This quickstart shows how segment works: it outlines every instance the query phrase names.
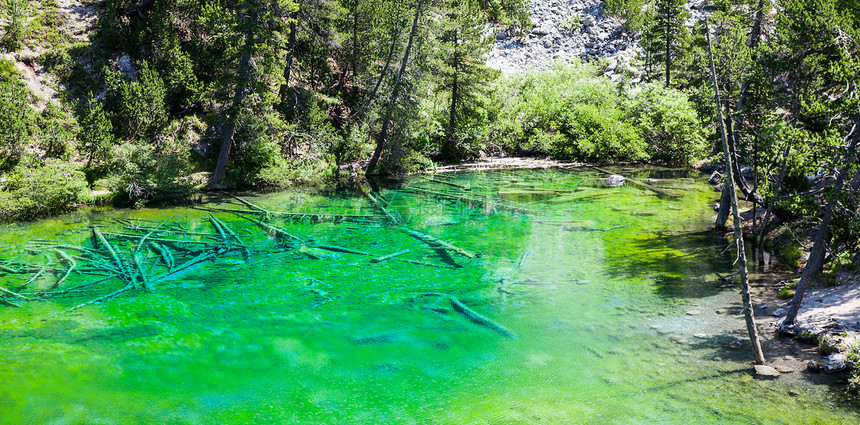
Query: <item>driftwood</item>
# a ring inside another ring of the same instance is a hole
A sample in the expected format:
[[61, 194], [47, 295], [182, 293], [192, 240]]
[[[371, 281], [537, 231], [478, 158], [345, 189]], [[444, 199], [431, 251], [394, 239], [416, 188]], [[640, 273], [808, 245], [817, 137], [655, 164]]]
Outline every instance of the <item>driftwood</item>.
[[503, 326], [480, 314], [471, 309], [460, 301], [455, 296], [450, 296], [450, 302], [454, 311], [458, 312], [474, 323], [485, 327], [509, 338], [515, 338], [516, 334]]
[[469, 205], [479, 205], [482, 209], [487, 210], [492, 209], [521, 214], [532, 214], [532, 212], [527, 209], [519, 207], [507, 205], [500, 202], [490, 202], [476, 198], [456, 195], [424, 189], [414, 188], [400, 189], [400, 191], [408, 193], [431, 196], [451, 200]]
[[371, 204], [385, 216], [390, 224], [399, 225], [401, 221], [391, 214], [373, 194], [369, 192], [364, 192], [365, 197], [371, 202]]
[[403, 229], [407, 234], [429, 245], [443, 249], [466, 257], [472, 259], [479, 257], [475, 254], [438, 239], [432, 236], [428, 235], [412, 230], [403, 228]]
[[480, 314], [464, 304], [456, 297], [452, 295], [444, 293], [429, 292], [415, 295], [408, 300], [414, 305], [419, 298], [433, 297], [438, 299], [428, 306], [420, 306], [420, 308], [442, 314], [447, 313], [448, 309], [439, 306], [439, 303], [447, 299], [453, 310], [466, 318], [470, 321], [507, 337], [512, 338], [516, 337], [515, 333], [496, 322]]
[[391, 254], [375, 258], [371, 260], [371, 263], [379, 263], [407, 253], [412, 252], [408, 249], [405, 249]]
[[[665, 189], [659, 188], [644, 182], [634, 179], [630, 177], [624, 176], [625, 180], [635, 185], [640, 187], [654, 192], [660, 195], [666, 196], [672, 198], [679, 198], [680, 195], [671, 191]], [[596, 166], [589, 166], [590, 168], [608, 175], [613, 175], [617, 174], [601, 168]]]
[[23, 295], [10, 290], [4, 287], [0, 286], [0, 293], [9, 295], [16, 298], [25, 300], [29, 300], [29, 298]]

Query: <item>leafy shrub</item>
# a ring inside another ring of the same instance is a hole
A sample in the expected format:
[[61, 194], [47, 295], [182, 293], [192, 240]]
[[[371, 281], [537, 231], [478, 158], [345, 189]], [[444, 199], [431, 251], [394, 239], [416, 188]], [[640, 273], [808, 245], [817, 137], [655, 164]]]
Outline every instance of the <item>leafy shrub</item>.
[[51, 158], [42, 164], [37, 161], [30, 163], [23, 162], [14, 168], [0, 185], [0, 216], [7, 219], [32, 217], [63, 209], [76, 202], [88, 192], [86, 179], [79, 166]]
[[264, 185], [279, 186], [287, 186], [295, 182], [305, 182], [328, 178], [331, 172], [331, 168], [326, 163], [318, 161], [289, 160], [279, 156], [274, 159], [272, 163], [268, 164], [261, 169], [257, 176], [257, 182]]
[[681, 92], [666, 88], [663, 84], [649, 84], [632, 98], [629, 112], [649, 147], [649, 152], [652, 159], [688, 164], [704, 157], [707, 153], [708, 143], [698, 115], [686, 95]]
[[522, 153], [545, 154], [561, 159], [633, 161], [647, 159], [644, 143], [636, 128], [630, 124], [617, 90], [608, 79], [596, 77], [596, 67], [584, 64], [572, 65], [557, 63], [548, 71], [515, 77], [500, 82], [496, 91], [496, 104], [503, 105], [489, 133], [509, 150]]
[[272, 115], [260, 116], [249, 114], [240, 116], [234, 136], [234, 148], [230, 155], [228, 163], [228, 179], [238, 185], [253, 185], [259, 182], [259, 175], [262, 170], [276, 165], [277, 160], [280, 156], [281, 148], [276, 142], [273, 136], [279, 126], [283, 124]]
[[137, 142], [125, 142], [112, 149], [112, 176], [97, 183], [106, 187], [117, 195], [117, 201], [124, 203], [128, 202], [140, 207], [150, 201], [160, 201], [188, 196], [192, 188], [191, 183], [180, 179], [188, 174], [188, 151], [179, 150], [163, 152], [159, 152], [153, 144]]
[[792, 283], [789, 283], [785, 285], [779, 290], [778, 295], [780, 299], [790, 299], [794, 297], [797, 285], [796, 281]]
[[562, 28], [569, 32], [573, 32], [580, 29], [582, 26], [583, 21], [582, 16], [576, 14], [572, 14], [564, 20], [561, 24]]

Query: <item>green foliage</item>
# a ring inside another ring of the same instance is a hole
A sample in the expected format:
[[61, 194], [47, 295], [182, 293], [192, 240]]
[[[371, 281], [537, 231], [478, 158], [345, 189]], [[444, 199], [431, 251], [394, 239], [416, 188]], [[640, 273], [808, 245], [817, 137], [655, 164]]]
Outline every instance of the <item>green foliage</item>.
[[797, 284], [796, 282], [792, 282], [787, 284], [780, 288], [777, 296], [781, 299], [786, 300], [790, 299], [794, 297]]
[[776, 236], [766, 246], [767, 249], [773, 252], [780, 262], [790, 269], [798, 269], [801, 254], [799, 241], [796, 235], [789, 226], [782, 226], [777, 232]]
[[103, 109], [102, 102], [92, 97], [87, 100], [87, 104], [79, 113], [79, 131], [77, 135], [79, 152], [86, 158], [88, 166], [98, 168], [106, 163], [110, 157], [110, 150], [113, 144], [113, 126], [106, 111]]
[[78, 201], [88, 192], [86, 179], [79, 167], [57, 159], [49, 159], [42, 163], [36, 160], [24, 161], [5, 176], [5, 181], [0, 181], [0, 217], [7, 219], [29, 218], [61, 210]]
[[141, 65], [136, 80], [131, 76], [123, 76], [117, 71], [105, 70], [108, 91], [106, 102], [112, 112], [111, 116], [113, 127], [117, 135], [121, 138], [132, 140], [141, 140], [155, 138], [168, 122], [168, 111], [166, 105], [167, 90], [164, 82], [157, 71], [145, 61]]
[[188, 175], [188, 150], [179, 142], [174, 142], [172, 147], [159, 149], [156, 145], [139, 142], [125, 142], [112, 149], [111, 176], [98, 183], [117, 195], [117, 200], [122, 203], [131, 203], [138, 207], [150, 201], [158, 201], [186, 197], [192, 189], [194, 183], [182, 178]]
[[0, 40], [0, 44], [4, 48], [10, 51], [15, 52], [21, 49], [24, 40], [26, 36], [28, 13], [29, 13], [29, 0], [6, 0], [4, 13], [6, 18], [6, 23], [4, 27], [4, 35]]
[[572, 14], [563, 20], [561, 24], [562, 28], [569, 32], [573, 32], [579, 30], [582, 25], [582, 17], [577, 14]]
[[480, 16], [477, 0], [446, 1], [444, 18], [438, 22], [435, 28], [437, 47], [434, 51], [435, 63], [434, 70], [439, 79], [435, 90], [445, 93], [447, 108], [444, 137], [437, 140], [440, 156], [447, 159], [461, 158], [469, 149], [468, 144], [473, 145], [477, 137], [482, 137], [481, 129], [475, 127], [475, 122], [485, 121], [485, 117], [481, 117], [481, 102], [487, 82], [491, 81], [496, 75], [484, 65], [484, 55], [489, 49], [490, 40], [484, 36], [484, 23]]
[[497, 87], [493, 104], [500, 105], [497, 119], [492, 122], [490, 131], [491, 139], [509, 151], [531, 154], [547, 154], [557, 158], [585, 161], [639, 161], [651, 158], [682, 163], [687, 163], [703, 157], [707, 145], [699, 118], [692, 103], [680, 92], [649, 85], [631, 100], [620, 94], [615, 86], [606, 79], [595, 77], [596, 67], [589, 65], [570, 65], [556, 64], [551, 70], [503, 80]]
[[683, 6], [687, 3], [683, 0], [654, 0], [653, 7], [648, 13], [641, 40], [641, 44], [646, 58], [646, 65], [649, 70], [655, 67], [662, 67], [665, 75], [665, 85], [670, 85], [672, 63], [678, 59], [683, 53], [682, 47], [689, 34], [685, 24], [687, 12]]
[[634, 96], [631, 102], [630, 112], [634, 123], [640, 130], [647, 144], [651, 159], [666, 161], [676, 163], [689, 164], [704, 157], [707, 153], [708, 143], [698, 115], [685, 94], [658, 84], [649, 84]]
[[280, 123], [271, 115], [261, 117], [248, 114], [241, 116], [234, 139], [234, 152], [230, 156], [228, 179], [238, 185], [253, 185], [260, 182], [259, 176], [262, 170], [277, 165], [281, 149], [272, 136]]
[[53, 157], [68, 160], [78, 130], [77, 123], [71, 112], [56, 102], [49, 102], [37, 118], [39, 148], [43, 151], [46, 157]]
[[852, 367], [851, 377], [849, 380], [849, 384], [853, 391], [856, 392], [860, 389], [860, 342], [856, 342], [846, 351], [847, 358]]
[[636, 32], [641, 31], [647, 22], [646, 15], [642, 13], [642, 8], [647, 2], [643, 0], [606, 0], [604, 4], [604, 10], [609, 14], [624, 20], [627, 29]]
[[20, 157], [31, 137], [31, 132], [29, 125], [32, 119], [33, 112], [30, 106], [30, 92], [18, 78], [16, 73], [9, 69], [15, 70], [8, 61], [0, 59], [0, 111], [4, 111], [0, 115], [0, 170], [7, 168], [15, 164]]
[[527, 31], [531, 29], [531, 14], [529, 0], [480, 0], [480, 6], [489, 16], [490, 20], [517, 29]]

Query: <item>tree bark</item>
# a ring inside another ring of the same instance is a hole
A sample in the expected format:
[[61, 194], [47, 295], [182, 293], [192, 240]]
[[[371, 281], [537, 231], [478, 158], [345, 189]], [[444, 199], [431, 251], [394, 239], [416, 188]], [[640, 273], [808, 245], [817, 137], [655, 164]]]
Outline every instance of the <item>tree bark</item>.
[[667, 9], [666, 19], [665, 48], [665, 83], [667, 88], [671, 87], [670, 86], [670, 69], [671, 61], [670, 57], [671, 43], [671, 20], [669, 14], [668, 7]]
[[728, 190], [734, 190], [734, 187], [727, 181], [728, 174], [724, 179], [723, 187], [720, 199], [718, 212], [715, 224], [715, 230], [721, 232], [727, 230], [726, 222], [731, 210], [731, 195]]
[[398, 29], [392, 34], [392, 38], [385, 64], [384, 65], [380, 73], [374, 88], [368, 96], [364, 104], [353, 113], [349, 118], [353, 118], [358, 116], [368, 108], [375, 98], [382, 83], [382, 82], [387, 74], [396, 49], [395, 50], [400, 34], [399, 26]]
[[[764, 252], [763, 250], [766, 232], [773, 209], [776, 203], [776, 199], [775, 199], [768, 203], [765, 215], [759, 227], [759, 234], [757, 239], [758, 249], [757, 248], [759, 264], [764, 264]], [[787, 171], [787, 162], [791, 147], [790, 143], [786, 143], [786, 147], [784, 152], [782, 165], [780, 173], [777, 177], [774, 188], [774, 196], [776, 197], [781, 190], [782, 182]]]
[[411, 51], [417, 31], [418, 24], [423, 4], [423, 0], [419, 0], [417, 4], [409, 38], [399, 72], [387, 106], [383, 121], [383, 124], [377, 139], [376, 147], [367, 168], [366, 173], [368, 175], [372, 174], [378, 164], [384, 145], [393, 110], [397, 100]]
[[453, 66], [452, 65], [454, 76], [453, 74], [451, 101], [449, 112], [449, 123], [446, 132], [447, 145], [445, 155], [448, 156], [452, 155], [456, 149], [454, 137], [454, 132], [456, 124], [457, 110], [458, 105], [457, 104], [459, 93], [459, 83], [458, 79], [459, 75], [459, 58], [456, 50], [458, 47], [458, 41], [455, 37], [454, 44], [455, 48]]
[[[826, 205], [824, 214], [815, 237], [814, 244], [800, 279], [795, 290], [795, 294], [790, 304], [785, 318], [779, 328], [786, 332], [794, 325], [806, 291], [810, 282], [823, 268], [825, 246], [828, 241], [829, 227], [838, 199], [831, 199]], [[860, 140], [860, 113], [854, 113], [852, 117], [853, 125], [851, 130], [846, 138], [848, 142], [848, 150], [834, 186], [837, 192], [841, 190], [855, 158], [857, 145]]]
[[249, 32], [245, 37], [245, 44], [240, 59], [240, 64], [238, 77], [231, 106], [229, 110], [228, 122], [225, 127], [222, 138], [222, 142], [215, 170], [210, 183], [214, 185], [221, 185], [226, 175], [226, 167], [228, 157], [232, 143], [238, 117], [238, 113], [244, 100], [246, 88], [249, 77], [250, 63], [254, 42], [254, 38], [253, 34]]
[[290, 14], [290, 33], [288, 38], [287, 55], [287, 62], [284, 71], [284, 82], [279, 91], [281, 106], [285, 105], [287, 101], [287, 97], [289, 93], [295, 47], [296, 43], [297, 26], [297, 22], [299, 11], [297, 10]]
[[752, 306], [743, 236], [736, 193], [734, 189], [732, 158], [730, 154], [725, 125], [722, 115], [719, 92], [711, 48], [710, 35], [706, 19], [705, 28], [707, 33], [710, 68], [712, 76], [718, 122], [720, 123], [721, 136], [728, 177], [725, 183], [731, 198], [732, 211], [734, 223], [734, 235], [737, 246], [737, 257], [742, 290], [743, 311], [754, 357], [756, 364], [765, 364], [766, 362], [761, 346]]

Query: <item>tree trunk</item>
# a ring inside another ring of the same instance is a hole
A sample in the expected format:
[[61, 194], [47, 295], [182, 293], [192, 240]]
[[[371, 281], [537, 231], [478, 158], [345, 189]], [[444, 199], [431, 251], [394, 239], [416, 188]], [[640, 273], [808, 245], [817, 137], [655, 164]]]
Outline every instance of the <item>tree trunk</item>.
[[726, 223], [731, 210], [731, 195], [728, 190], [735, 190], [728, 180], [728, 174], [724, 179], [723, 187], [720, 199], [718, 212], [715, 224], [715, 230], [721, 232], [727, 230]]
[[[822, 270], [823, 266], [825, 249], [828, 240], [829, 226], [838, 199], [831, 199], [826, 205], [824, 214], [815, 237], [814, 244], [790, 304], [785, 318], [779, 328], [784, 331], [789, 331], [794, 324], [807, 289], [811, 280]], [[857, 145], [860, 140], [860, 112], [852, 115], [853, 126], [845, 140], [849, 142], [848, 150], [834, 186], [837, 192], [840, 192], [855, 158]]]
[[353, 86], [357, 88], [358, 68], [358, 4], [356, 1], [356, 6], [353, 12], [352, 33], [352, 64]]
[[374, 88], [368, 96], [364, 104], [354, 112], [350, 118], [353, 118], [359, 115], [370, 106], [377, 94], [382, 82], [387, 74], [394, 55], [397, 43], [400, 33], [399, 27], [392, 36], [392, 39], [386, 61], [380, 73]]
[[288, 40], [287, 52], [287, 62], [284, 71], [284, 82], [279, 91], [281, 106], [285, 105], [287, 103], [287, 99], [289, 92], [292, 67], [296, 42], [297, 22], [299, 12], [298, 10], [291, 13], [290, 18], [290, 32]]
[[366, 173], [368, 175], [372, 174], [378, 164], [383, 149], [392, 112], [397, 100], [407, 65], [410, 54], [416, 34], [422, 6], [423, 6], [423, 0], [419, 0], [417, 4], [409, 38], [399, 72], [387, 106], [383, 121], [383, 124], [377, 139], [376, 147], [367, 168]]
[[214, 185], [218, 185], [222, 184], [226, 174], [226, 168], [228, 156], [232, 143], [238, 117], [238, 113], [244, 100], [246, 88], [249, 77], [250, 63], [254, 41], [253, 34], [248, 33], [245, 37], [245, 45], [240, 58], [240, 67], [233, 98], [231, 106], [229, 110], [228, 122], [224, 129], [222, 142], [215, 170], [210, 183]]
[[666, 21], [665, 46], [665, 83], [667, 88], [671, 87], [670, 86], [670, 67], [671, 61], [670, 57], [671, 41], [671, 21], [668, 9], [667, 7]]
[[[759, 228], [759, 234], [757, 239], [758, 249], [758, 260], [759, 264], [764, 264], [764, 253], [763, 248], [768, 224], [774, 207], [776, 203], [776, 199], [773, 199], [767, 206], [766, 212]], [[783, 160], [781, 170], [774, 187], [774, 197], [778, 196], [782, 185], [782, 182], [787, 171], [788, 165], [787, 161], [791, 148], [791, 144], [787, 143], [783, 156]]]
[[457, 110], [458, 105], [457, 104], [459, 93], [459, 59], [456, 50], [458, 46], [458, 41], [455, 37], [454, 44], [455, 48], [453, 66], [452, 66], [454, 74], [453, 76], [452, 87], [451, 102], [449, 112], [449, 120], [448, 127], [446, 131], [446, 150], [445, 155], [448, 156], [452, 155], [456, 149], [454, 137], [454, 133], [456, 124]]
[[766, 364], [761, 346], [751, 301], [750, 290], [742, 230], [736, 193], [734, 189], [732, 158], [730, 154], [725, 125], [722, 115], [719, 92], [711, 49], [710, 35], [706, 19], [705, 24], [708, 40], [708, 47], [710, 67], [715, 95], [715, 99], [718, 122], [720, 123], [721, 136], [728, 177], [725, 183], [731, 198], [732, 211], [734, 223], [734, 235], [737, 246], [737, 258], [741, 282], [743, 308], [746, 324], [752, 347], [753, 354], [756, 364]]

